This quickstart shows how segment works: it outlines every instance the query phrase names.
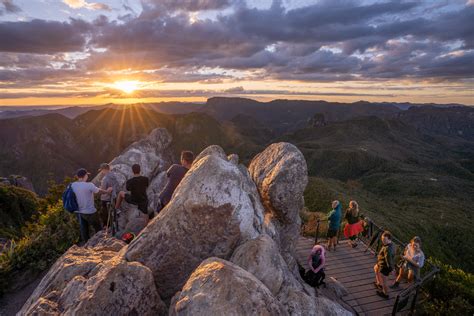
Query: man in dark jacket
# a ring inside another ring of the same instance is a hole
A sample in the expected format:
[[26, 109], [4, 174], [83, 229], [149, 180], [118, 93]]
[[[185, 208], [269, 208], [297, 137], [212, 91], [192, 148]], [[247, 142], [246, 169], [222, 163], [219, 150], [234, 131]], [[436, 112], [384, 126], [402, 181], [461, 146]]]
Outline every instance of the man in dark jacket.
[[374, 283], [377, 289], [376, 294], [386, 299], [389, 299], [387, 283], [387, 278], [394, 269], [394, 265], [395, 251], [394, 246], [391, 239], [392, 237], [390, 231], [384, 231], [381, 236], [382, 246], [378, 254], [377, 259], [377, 263], [374, 267], [375, 274], [376, 280]]
[[167, 182], [164, 188], [161, 192], [159, 196], [159, 204], [156, 211], [157, 213], [169, 203], [176, 188], [184, 177], [188, 170], [190, 169], [194, 159], [194, 154], [190, 151], [182, 151], [180, 160], [181, 164], [174, 164], [168, 169], [167, 174]]

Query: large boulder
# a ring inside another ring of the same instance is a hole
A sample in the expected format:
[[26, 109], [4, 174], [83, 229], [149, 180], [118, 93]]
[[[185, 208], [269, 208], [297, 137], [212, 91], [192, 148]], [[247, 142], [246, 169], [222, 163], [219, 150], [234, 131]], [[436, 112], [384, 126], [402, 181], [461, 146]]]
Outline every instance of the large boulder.
[[230, 262], [216, 258], [209, 258], [201, 263], [191, 275], [180, 293], [173, 299], [173, 303], [170, 307], [170, 315], [287, 315], [286, 311], [283, 307], [274, 297], [268, 288], [250, 273], [235, 265]]
[[141, 262], [152, 270], [160, 294], [166, 299], [170, 299], [183, 285], [194, 269], [205, 259], [213, 256], [228, 259], [232, 254], [235, 248], [247, 240], [255, 238], [261, 234], [263, 222], [263, 207], [259, 206], [259, 198], [255, 186], [250, 185], [252, 181], [237, 166], [227, 161], [225, 154], [222, 159], [219, 154], [210, 154], [201, 159], [192, 166], [177, 188], [170, 203], [149, 224], [129, 246], [126, 255], [127, 260]]
[[[146, 137], [133, 143], [129, 146], [118, 156], [112, 160], [109, 164], [117, 180], [117, 190], [125, 190], [125, 181], [133, 176], [131, 168], [133, 164], [139, 164], [141, 167], [141, 174], [150, 179], [150, 185], [147, 191], [149, 202], [149, 209], [152, 210], [156, 209], [158, 197], [159, 193], [166, 183], [166, 171], [172, 163], [170, 146], [173, 138], [165, 128], [156, 128]], [[137, 206], [129, 204], [124, 200], [118, 214], [118, 236], [126, 232], [132, 232], [137, 235], [148, 223], [148, 215], [143, 213], [138, 210]], [[102, 178], [100, 174], [91, 181], [98, 186]]]
[[68, 283], [76, 276], [87, 276], [91, 277], [96, 274], [104, 262], [106, 262], [118, 254], [113, 251], [95, 251], [93, 248], [72, 246], [69, 250], [58, 259], [41, 281], [25, 304], [20, 312], [21, 315], [27, 315], [33, 304], [36, 304], [41, 298], [45, 298], [52, 293], [62, 292]]
[[222, 159], [226, 159], [227, 156], [226, 155], [225, 151], [220, 146], [216, 145], [211, 145], [206, 148], [200, 153], [196, 156], [193, 162], [193, 164], [199, 163], [198, 162], [198, 161], [207, 156], [211, 155], [216, 156]]
[[162, 301], [156, 290], [150, 270], [137, 262], [131, 263], [124, 260], [120, 256], [116, 256], [104, 263], [94, 276], [82, 275], [75, 276], [72, 280], [68, 282], [62, 291], [57, 291], [34, 303], [30, 309], [26, 310], [26, 314], [40, 313], [44, 310], [54, 314], [81, 315], [167, 315], [167, 307]]
[[151, 271], [146, 267], [137, 262], [127, 262], [118, 252], [124, 247], [124, 243], [113, 238], [108, 238], [99, 233], [89, 240], [84, 247], [73, 246], [56, 262], [40, 283], [18, 314], [23, 315], [59, 315], [63, 314], [90, 315], [102, 315], [106, 314], [127, 315], [133, 314], [142, 315], [166, 315], [167, 309], [156, 289]]
[[301, 279], [294, 276], [281, 254], [278, 246], [267, 234], [263, 234], [257, 238], [251, 240], [240, 246], [236, 249], [230, 261], [251, 273], [265, 285], [285, 308], [290, 315], [324, 315], [316, 308], [317, 302], [314, 289], [305, 285]]
[[230, 261], [251, 273], [256, 277], [271, 291], [273, 295], [277, 295], [281, 288], [285, 278], [286, 277], [285, 272], [289, 272], [286, 262], [283, 260], [278, 247], [272, 239], [267, 234], [263, 234], [256, 239], [250, 240], [243, 244], [236, 249], [231, 257]]
[[304, 201], [303, 194], [308, 181], [306, 160], [303, 155], [294, 145], [282, 142], [273, 144], [269, 146], [252, 160], [249, 167], [250, 174], [257, 186], [261, 199], [266, 211], [267, 233], [271, 235], [280, 245], [285, 259], [287, 263], [292, 264], [291, 270], [295, 270], [295, 265], [292, 259], [301, 223], [299, 212], [304, 207]]
[[146, 137], [133, 143], [129, 146], [117, 157], [113, 159], [110, 163], [111, 168], [115, 173], [119, 186], [124, 187], [126, 180], [132, 177], [133, 175], [131, 168], [132, 164], [139, 164], [141, 167], [141, 174], [152, 179], [157, 176], [160, 172], [165, 172], [171, 164], [172, 160], [170, 153], [169, 147], [173, 138], [165, 128], [156, 128]]

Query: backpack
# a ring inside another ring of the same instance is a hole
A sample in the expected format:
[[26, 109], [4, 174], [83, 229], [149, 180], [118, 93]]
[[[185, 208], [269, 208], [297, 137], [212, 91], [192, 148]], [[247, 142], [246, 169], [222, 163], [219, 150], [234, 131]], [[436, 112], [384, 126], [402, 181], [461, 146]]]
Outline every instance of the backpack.
[[71, 213], [78, 211], [79, 207], [77, 201], [76, 196], [72, 188], [72, 184], [69, 184], [65, 191], [64, 191], [62, 196], [63, 204], [64, 209]]
[[320, 253], [319, 251], [315, 253], [312, 256], [312, 265], [313, 269], [316, 269], [321, 263]]

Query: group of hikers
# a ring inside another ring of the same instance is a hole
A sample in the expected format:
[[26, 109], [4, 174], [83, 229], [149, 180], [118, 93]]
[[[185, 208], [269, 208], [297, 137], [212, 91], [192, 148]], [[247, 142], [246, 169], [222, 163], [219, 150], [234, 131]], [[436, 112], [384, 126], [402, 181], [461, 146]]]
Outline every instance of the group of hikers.
[[[389, 300], [388, 287], [394, 289], [398, 288], [403, 277], [407, 274], [407, 281], [412, 282], [420, 279], [420, 271], [424, 264], [425, 258], [424, 254], [421, 248], [421, 239], [417, 236], [413, 237], [410, 242], [405, 248], [399, 262], [395, 264], [395, 247], [392, 241], [392, 234], [388, 231], [383, 231], [380, 236], [381, 242], [381, 248], [378, 253], [376, 263], [374, 267], [375, 277], [374, 285], [376, 289], [376, 294]], [[312, 286], [317, 287], [324, 283], [325, 275], [324, 268], [326, 264], [326, 259], [325, 255], [326, 251], [336, 251], [337, 240], [342, 220], [342, 207], [340, 202], [336, 200], [332, 202], [332, 209], [327, 216], [328, 224], [327, 238], [328, 242], [326, 246], [318, 244], [314, 245], [308, 258], [308, 265], [310, 269], [307, 271], [302, 271], [302, 275], [305, 281]], [[347, 222], [343, 230], [344, 236], [349, 239], [348, 246], [354, 248], [358, 246], [360, 234], [364, 232], [365, 228], [364, 222], [361, 218], [359, 212], [359, 207], [357, 201], [350, 201], [349, 207], [346, 211], [344, 218]], [[392, 285], [388, 286], [388, 277], [392, 272], [396, 274], [396, 279]]]
[[[77, 210], [73, 213], [77, 214], [80, 225], [80, 233], [82, 242], [85, 243], [90, 237], [90, 226], [97, 232], [110, 225], [111, 210], [119, 210], [124, 200], [130, 204], [136, 205], [139, 210], [145, 214], [151, 219], [165, 207], [169, 203], [176, 188], [184, 177], [187, 171], [190, 169], [194, 159], [194, 154], [190, 151], [182, 151], [181, 154], [180, 164], [173, 164], [167, 171], [167, 181], [165, 186], [159, 195], [157, 205], [155, 209], [149, 209], [149, 200], [147, 194], [147, 190], [150, 183], [149, 178], [141, 174], [141, 166], [137, 164], [132, 165], [132, 170], [133, 176], [126, 181], [125, 187], [126, 191], [119, 191], [119, 187], [117, 179], [109, 164], [102, 163], [98, 171], [101, 175], [102, 179], [99, 188], [91, 182], [88, 182], [90, 174], [86, 169], [82, 168], [76, 171], [77, 180], [72, 183], [70, 187], [74, 193], [77, 204]], [[97, 210], [94, 199], [94, 194], [100, 194], [100, 202], [101, 207]]]
[[[70, 185], [76, 197], [78, 209], [76, 212], [79, 218], [81, 239], [85, 243], [90, 237], [89, 230], [91, 225], [96, 232], [109, 225], [110, 213], [110, 206], [116, 210], [120, 208], [123, 201], [134, 205], [151, 219], [169, 203], [175, 190], [193, 163], [194, 155], [191, 151], [181, 151], [180, 164], [173, 164], [167, 171], [167, 181], [164, 189], [159, 193], [158, 204], [154, 210], [149, 209], [147, 191], [150, 181], [148, 177], [141, 175], [141, 167], [137, 163], [132, 166], [133, 176], [125, 182], [126, 191], [119, 191], [116, 177], [107, 163], [101, 163], [99, 170], [102, 176], [100, 188], [88, 181], [90, 173], [83, 167], [76, 172], [77, 180]], [[407, 278], [409, 282], [420, 279], [420, 270], [423, 266], [425, 258], [421, 246], [421, 241], [420, 237], [414, 237], [406, 247], [398, 265], [395, 264], [395, 249], [390, 231], [384, 231], [380, 236], [382, 245], [377, 257], [377, 262], [374, 267], [376, 294], [386, 299], [389, 299], [387, 278], [398, 266], [398, 273], [396, 279], [390, 288], [397, 289], [404, 275], [408, 274]], [[342, 204], [336, 200], [332, 202], [332, 209], [327, 216], [328, 222], [327, 238], [328, 242], [325, 246], [318, 244], [314, 245], [308, 258], [309, 271], [301, 271], [303, 279], [312, 286], [317, 287], [324, 283], [325, 275], [324, 269], [326, 264], [326, 251], [336, 251], [338, 234], [342, 221]], [[347, 222], [343, 230], [344, 236], [349, 239], [349, 246], [353, 248], [357, 247], [359, 242], [359, 236], [364, 230], [364, 221], [360, 218], [358, 202], [350, 201], [349, 206], [345, 213], [344, 218]], [[101, 206], [99, 212], [95, 209], [94, 194], [100, 194]]]

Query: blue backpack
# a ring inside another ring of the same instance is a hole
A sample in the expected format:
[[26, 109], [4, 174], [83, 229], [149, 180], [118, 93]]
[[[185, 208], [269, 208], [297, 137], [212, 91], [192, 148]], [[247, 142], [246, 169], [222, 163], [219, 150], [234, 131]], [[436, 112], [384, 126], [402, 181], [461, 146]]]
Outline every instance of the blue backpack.
[[72, 188], [72, 184], [69, 184], [62, 196], [64, 210], [65, 208], [68, 212], [73, 213], [77, 211], [79, 209], [77, 201], [76, 196]]

